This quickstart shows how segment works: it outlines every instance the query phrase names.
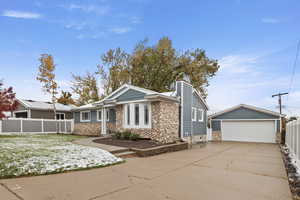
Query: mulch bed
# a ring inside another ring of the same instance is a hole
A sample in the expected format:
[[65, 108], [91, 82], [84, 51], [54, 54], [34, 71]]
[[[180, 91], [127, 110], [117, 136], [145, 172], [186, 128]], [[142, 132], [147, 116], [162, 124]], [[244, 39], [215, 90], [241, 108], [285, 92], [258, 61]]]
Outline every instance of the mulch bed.
[[112, 138], [100, 138], [102, 139], [97, 139], [93, 141], [93, 142], [97, 143], [110, 145], [124, 147], [128, 148], [132, 148], [145, 149], [155, 147], [164, 146], [164, 144], [160, 144], [152, 140], [145, 139], [141, 139], [136, 141], [129, 140], [125, 140]]

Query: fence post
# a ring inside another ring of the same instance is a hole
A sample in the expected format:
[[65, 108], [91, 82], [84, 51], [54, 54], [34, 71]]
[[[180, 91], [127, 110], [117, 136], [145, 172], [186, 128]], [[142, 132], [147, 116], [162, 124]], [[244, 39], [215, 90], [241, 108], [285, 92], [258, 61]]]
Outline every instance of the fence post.
[[71, 133], [75, 132], [74, 131], [74, 119], [72, 119], [71, 122]]
[[2, 133], [2, 120], [0, 120], [0, 133]]
[[23, 118], [20, 118], [20, 133], [23, 133]]
[[65, 126], [65, 133], [67, 133], [67, 120], [64, 120]]
[[42, 132], [43, 134], [44, 132], [44, 119], [41, 119]]

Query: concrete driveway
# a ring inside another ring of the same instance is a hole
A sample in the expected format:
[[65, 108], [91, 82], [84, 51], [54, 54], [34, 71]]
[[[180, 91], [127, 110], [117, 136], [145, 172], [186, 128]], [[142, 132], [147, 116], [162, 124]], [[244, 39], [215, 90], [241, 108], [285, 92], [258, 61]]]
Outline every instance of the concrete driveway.
[[193, 149], [179, 152], [165, 154], [147, 158], [135, 158], [129, 159], [126, 163], [110, 167], [52, 175], [45, 176], [0, 180], [0, 199], [11, 200], [15, 199], [36, 200], [130, 200], [138, 199], [149, 200], [167, 199], [180, 200], [214, 200], [218, 199], [227, 200], [286, 200], [291, 199], [291, 196], [280, 152], [278, 146], [273, 144], [233, 143], [213, 143], [203, 147], [195, 146]]

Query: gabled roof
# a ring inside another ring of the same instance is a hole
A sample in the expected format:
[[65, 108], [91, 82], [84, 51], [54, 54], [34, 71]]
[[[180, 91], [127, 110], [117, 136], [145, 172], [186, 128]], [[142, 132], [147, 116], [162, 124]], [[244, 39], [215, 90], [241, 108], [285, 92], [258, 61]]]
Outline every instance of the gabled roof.
[[193, 93], [197, 94], [198, 97], [199, 95], [199, 97], [204, 105], [205, 105], [206, 109], [209, 110], [209, 108], [206, 102], [203, 98], [201, 94], [195, 89], [193, 87]]
[[93, 105], [100, 105], [105, 103], [106, 102], [114, 102], [117, 98], [131, 89], [137, 91], [144, 93], [145, 93], [145, 99], [158, 98], [165, 98], [171, 100], [177, 100], [177, 98], [173, 97], [170, 96], [163, 93], [159, 93], [152, 90], [147, 89], [131, 85], [127, 84], [124, 84], [119, 88], [106, 97], [100, 101], [93, 103]]
[[[53, 108], [53, 104], [51, 102], [39, 101], [31, 100], [17, 99], [19, 103], [23, 105], [25, 107], [29, 109], [44, 110], [52, 110]], [[58, 103], [55, 104], [57, 110], [60, 111], [70, 111], [75, 108], [77, 107], [73, 105], [66, 105]]]
[[262, 108], [257, 107], [255, 106], [244, 104], [239, 104], [239, 105], [229, 108], [219, 112], [213, 114], [209, 116], [209, 118], [213, 118], [215, 117], [231, 111], [235, 110], [239, 108], [245, 108], [256, 111], [272, 115], [280, 117], [281, 117], [285, 116], [277, 112], [272, 111]]

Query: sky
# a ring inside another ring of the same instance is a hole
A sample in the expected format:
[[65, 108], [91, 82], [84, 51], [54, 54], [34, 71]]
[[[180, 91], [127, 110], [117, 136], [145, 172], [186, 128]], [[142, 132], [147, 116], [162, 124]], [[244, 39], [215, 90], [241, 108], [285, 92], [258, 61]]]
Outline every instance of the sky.
[[[136, 43], [148, 37], [151, 45], [164, 36], [168, 36], [173, 42], [174, 47], [179, 51], [190, 49], [200, 48], [205, 50], [209, 58], [218, 60], [220, 68], [216, 76], [210, 79], [207, 102], [212, 113], [241, 103], [248, 104], [278, 111], [278, 98], [271, 98], [272, 94], [280, 92], [289, 92], [289, 95], [283, 97], [283, 113], [289, 115], [300, 115], [300, 61], [294, 65], [296, 54], [297, 44], [300, 39], [300, 0], [231, 0], [222, 1], [212, 0], [187, 0], [183, 1], [175, 0], [81, 0], [25, 0], [0, 0], [0, 79], [4, 79], [5, 86], [13, 86], [18, 98], [41, 100], [49, 100], [49, 96], [43, 93], [39, 82], [35, 79], [39, 64], [38, 57], [43, 53], [49, 53], [55, 57], [57, 79], [61, 90], [70, 90], [71, 73], [81, 75], [88, 71], [92, 72], [96, 71], [96, 67], [100, 62], [101, 55], [110, 49], [120, 47], [128, 52], [132, 51]], [[293, 77], [293, 66], [297, 66]]]

